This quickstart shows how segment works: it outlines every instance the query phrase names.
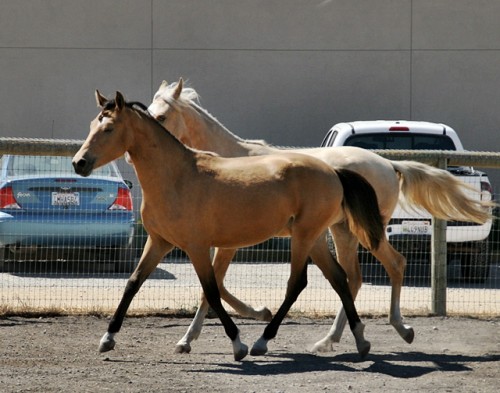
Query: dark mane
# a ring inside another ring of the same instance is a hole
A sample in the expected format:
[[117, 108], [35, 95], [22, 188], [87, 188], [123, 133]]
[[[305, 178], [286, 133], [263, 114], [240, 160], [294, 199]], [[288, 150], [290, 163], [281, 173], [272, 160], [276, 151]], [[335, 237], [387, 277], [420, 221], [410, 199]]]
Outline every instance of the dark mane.
[[[193, 149], [185, 145], [172, 133], [160, 122], [155, 118], [151, 114], [148, 110], [148, 107], [142, 103], [137, 101], [131, 101], [129, 102], [125, 101], [125, 107], [133, 110], [141, 114], [144, 118], [148, 119], [153, 122], [159, 127], [163, 130], [181, 146], [185, 149], [193, 151], [202, 152], [205, 154], [213, 156], [220, 156], [217, 154], [212, 152], [204, 151]], [[113, 110], [116, 106], [116, 99], [111, 99], [107, 101], [102, 110], [104, 111], [109, 110]]]
[[[125, 102], [126, 107], [133, 109], [137, 109], [138, 108], [142, 111], [148, 114], [149, 114], [148, 109], [148, 107], [142, 103], [137, 101], [132, 101], [130, 102]], [[116, 103], [115, 99], [110, 99], [112, 100], [107, 101], [103, 108], [103, 110], [111, 110], [115, 108], [116, 104]]]
[[130, 108], [134, 108], [137, 107], [148, 114], [149, 114], [148, 107], [142, 103], [140, 102], [135, 101], [133, 102], [128, 102], [127, 104]]

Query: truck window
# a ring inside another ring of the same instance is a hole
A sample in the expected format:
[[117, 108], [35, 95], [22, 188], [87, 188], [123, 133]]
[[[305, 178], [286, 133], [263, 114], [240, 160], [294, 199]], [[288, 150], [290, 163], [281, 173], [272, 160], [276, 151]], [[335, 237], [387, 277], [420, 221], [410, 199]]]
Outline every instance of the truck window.
[[355, 146], [367, 149], [398, 149], [421, 150], [456, 150], [454, 143], [448, 136], [444, 135], [412, 134], [397, 133], [376, 133], [374, 134], [363, 134], [353, 135], [346, 139], [344, 146]]
[[329, 146], [333, 146], [333, 143], [338, 133], [337, 131], [329, 131], [323, 140], [320, 146], [322, 147]]

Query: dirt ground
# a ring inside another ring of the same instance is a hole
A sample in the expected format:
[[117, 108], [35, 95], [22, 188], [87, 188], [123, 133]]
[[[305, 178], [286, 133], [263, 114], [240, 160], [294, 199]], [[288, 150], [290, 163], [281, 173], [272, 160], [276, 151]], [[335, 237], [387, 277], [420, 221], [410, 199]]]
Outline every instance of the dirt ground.
[[[365, 335], [372, 345], [372, 351], [363, 362], [358, 358], [352, 336], [346, 331], [342, 340], [330, 354], [312, 354], [307, 350], [329, 330], [331, 320], [298, 318], [286, 319], [276, 339], [270, 342], [268, 355], [261, 357], [248, 356], [241, 362], [234, 362], [231, 344], [217, 318], [207, 320], [201, 337], [193, 343], [191, 354], [175, 354], [173, 348], [189, 325], [191, 319], [159, 317], [127, 318], [121, 332], [117, 336], [117, 345], [114, 351], [103, 354], [97, 352], [98, 343], [107, 326], [107, 319], [94, 317], [62, 317], [38, 318], [0, 317], [0, 392], [232, 392], [409, 392], [417, 391], [440, 392], [497, 392], [500, 381], [500, 318], [485, 320], [458, 318], [418, 317], [405, 320], [415, 328], [415, 341], [410, 346], [401, 339], [384, 318], [364, 319], [366, 326]], [[249, 346], [261, 335], [265, 323], [248, 320], [234, 319], [240, 328], [242, 340]]]

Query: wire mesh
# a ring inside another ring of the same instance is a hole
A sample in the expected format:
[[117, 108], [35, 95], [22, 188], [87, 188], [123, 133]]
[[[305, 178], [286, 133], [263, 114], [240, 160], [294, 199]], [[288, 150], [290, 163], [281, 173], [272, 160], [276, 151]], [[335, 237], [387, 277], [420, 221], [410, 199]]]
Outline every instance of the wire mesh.
[[[44, 311], [59, 310], [71, 312], [112, 312], [118, 304], [133, 266], [139, 260], [147, 235], [141, 223], [139, 212], [141, 192], [132, 168], [120, 160], [118, 167], [123, 178], [132, 182], [131, 195], [134, 207], [133, 235], [130, 240], [130, 247], [117, 247], [106, 243], [105, 237], [99, 247], [63, 242], [62, 246], [30, 244], [1, 244], [0, 265], [0, 300], [3, 308], [12, 311]], [[487, 241], [459, 246], [448, 244], [447, 282], [447, 313], [467, 315], [488, 315], [500, 313], [500, 227], [496, 220]], [[256, 246], [239, 250], [228, 270], [225, 282], [227, 289], [237, 297], [255, 307], [266, 306], [275, 312], [284, 298], [289, 271], [290, 239], [274, 238]], [[179, 250], [175, 250], [165, 257], [134, 299], [130, 310], [143, 312], [192, 311], [197, 307], [201, 294], [200, 284], [187, 256]], [[431, 308], [430, 269], [430, 238], [402, 237], [392, 243], [408, 260], [401, 300], [403, 314], [428, 314]], [[391, 295], [390, 283], [382, 265], [365, 250], [360, 247], [359, 254], [364, 283], [355, 302], [361, 314], [388, 314]], [[335, 314], [340, 306], [339, 298], [317, 268], [312, 263], [308, 270], [308, 286], [300, 296], [291, 311], [310, 315]], [[472, 257], [476, 262], [479, 254], [487, 267], [487, 272], [471, 280]], [[4, 216], [0, 221], [0, 234], [14, 237], [18, 234], [12, 232]], [[96, 228], [75, 220], [71, 225], [87, 230], [90, 238]], [[463, 231], [475, 231], [475, 226], [463, 226]], [[124, 259], [134, 263], [121, 265]], [[51, 225], [43, 223], [49, 231]], [[333, 242], [329, 239], [333, 251]]]

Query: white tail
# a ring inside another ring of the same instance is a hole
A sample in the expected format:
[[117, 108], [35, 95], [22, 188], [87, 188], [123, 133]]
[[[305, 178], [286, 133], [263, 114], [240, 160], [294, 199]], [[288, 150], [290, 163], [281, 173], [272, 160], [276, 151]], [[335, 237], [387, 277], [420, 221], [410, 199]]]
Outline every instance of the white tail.
[[391, 161], [394, 168], [400, 175], [401, 192], [409, 204], [425, 208], [429, 213], [438, 218], [446, 220], [471, 221], [482, 224], [491, 218], [491, 207], [496, 205], [490, 201], [483, 201], [472, 199], [465, 191], [467, 189], [477, 192], [477, 191], [458, 179], [447, 171], [414, 161]]

